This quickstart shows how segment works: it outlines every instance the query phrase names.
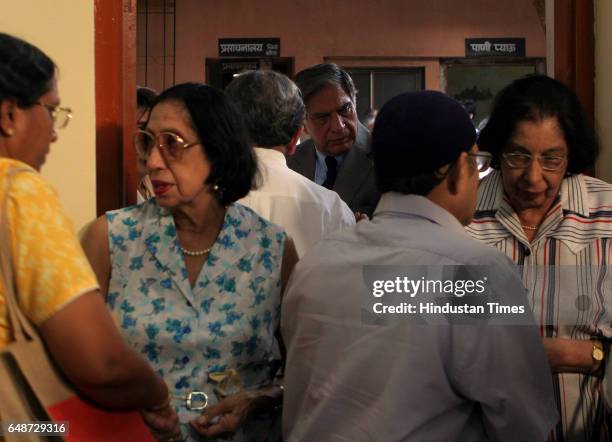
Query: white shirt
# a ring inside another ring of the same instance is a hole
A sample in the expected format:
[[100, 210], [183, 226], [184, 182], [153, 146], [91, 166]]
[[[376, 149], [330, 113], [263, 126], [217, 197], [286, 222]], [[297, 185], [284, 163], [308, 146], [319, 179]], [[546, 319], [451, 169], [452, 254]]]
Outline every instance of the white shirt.
[[557, 419], [548, 363], [531, 314], [527, 306], [525, 318], [532, 326], [489, 325], [485, 320], [473, 325], [424, 325], [414, 322], [374, 325], [364, 322], [363, 296], [371, 300], [371, 287], [367, 287], [367, 266], [452, 265], [486, 265], [491, 267], [491, 278], [519, 289], [506, 294], [491, 289], [491, 295], [512, 296], [513, 302], [528, 305], [520, 279], [508, 260], [500, 253], [471, 239], [451, 214], [424, 197], [387, 193], [382, 196], [372, 222], [362, 222], [331, 235], [311, 249], [295, 267], [282, 303], [281, 330], [287, 349], [287, 359], [284, 382], [283, 433], [284, 441], [485, 441], [544, 440]]
[[284, 228], [293, 239], [298, 253], [300, 257], [325, 235], [336, 230], [355, 224], [355, 218], [349, 207], [341, 199], [336, 192], [327, 189], [313, 182], [296, 172], [288, 168], [284, 155], [275, 149], [255, 148], [262, 179], [262, 183], [258, 189], [250, 192], [247, 196], [237, 202], [250, 208], [263, 217]]

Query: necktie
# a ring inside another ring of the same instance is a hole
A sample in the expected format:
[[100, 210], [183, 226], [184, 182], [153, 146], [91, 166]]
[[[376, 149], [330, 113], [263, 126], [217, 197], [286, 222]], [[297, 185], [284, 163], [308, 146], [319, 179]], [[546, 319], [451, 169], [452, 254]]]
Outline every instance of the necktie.
[[334, 185], [337, 174], [337, 161], [335, 157], [331, 156], [327, 156], [325, 161], [327, 168], [327, 175], [325, 181], [323, 182], [323, 186], [329, 189], [332, 189]]

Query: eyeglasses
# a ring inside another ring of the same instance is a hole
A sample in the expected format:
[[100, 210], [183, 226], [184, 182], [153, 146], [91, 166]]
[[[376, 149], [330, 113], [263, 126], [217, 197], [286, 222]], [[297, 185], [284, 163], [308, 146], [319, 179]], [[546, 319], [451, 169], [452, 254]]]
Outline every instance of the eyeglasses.
[[331, 119], [331, 115], [335, 112], [342, 118], [352, 118], [355, 113], [355, 108], [352, 102], [349, 101], [335, 111], [322, 113], [318, 113], [308, 114], [308, 118], [317, 126], [323, 126], [329, 123]]
[[71, 108], [63, 107], [49, 105], [41, 102], [36, 102], [33, 104], [39, 105], [47, 109], [53, 121], [53, 126], [55, 130], [64, 129], [72, 118]]
[[471, 156], [475, 158], [476, 164], [479, 172], [483, 172], [487, 170], [490, 166], [492, 159], [492, 154], [488, 152], [479, 152], [477, 153], [468, 153], [468, 156]]
[[[508, 167], [513, 168], [521, 168], [521, 169], [529, 167], [534, 158], [535, 157], [529, 154], [517, 153], [504, 153], [501, 155]], [[559, 171], [563, 168], [567, 159], [565, 156], [547, 155], [542, 156], [536, 156], [543, 170], [552, 172]]]
[[166, 159], [176, 160], [180, 159], [183, 150], [201, 143], [198, 141], [190, 143], [185, 142], [180, 136], [170, 132], [162, 132], [156, 135], [144, 130], [139, 130], [134, 133], [133, 139], [134, 145], [138, 155], [141, 159], [145, 159], [149, 157], [153, 148], [158, 147], [162, 155]]

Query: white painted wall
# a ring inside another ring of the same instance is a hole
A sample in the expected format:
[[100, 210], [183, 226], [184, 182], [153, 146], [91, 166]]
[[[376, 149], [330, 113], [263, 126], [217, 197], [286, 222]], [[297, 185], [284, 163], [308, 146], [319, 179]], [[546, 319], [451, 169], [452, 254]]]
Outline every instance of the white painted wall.
[[596, 127], [599, 133], [602, 150], [596, 168], [596, 177], [612, 183], [612, 0], [595, 0], [595, 113]]
[[59, 68], [59, 91], [62, 104], [72, 108], [74, 117], [66, 129], [59, 131], [59, 140], [51, 146], [51, 152], [42, 170], [42, 175], [57, 189], [64, 207], [78, 229], [95, 217], [96, 198], [95, 141], [94, 26], [94, 0], [3, 0], [0, 18], [0, 31], [20, 37], [39, 47], [53, 59]]

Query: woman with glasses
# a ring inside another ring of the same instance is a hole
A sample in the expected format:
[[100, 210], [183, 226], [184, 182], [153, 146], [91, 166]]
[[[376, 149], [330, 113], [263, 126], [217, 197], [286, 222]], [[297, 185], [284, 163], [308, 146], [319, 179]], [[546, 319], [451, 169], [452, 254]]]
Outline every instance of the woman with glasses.
[[71, 117], [70, 109], [60, 106], [55, 64], [47, 55], [27, 42], [0, 32], [0, 230], [0, 259], [2, 263], [0, 275], [0, 350], [11, 343], [13, 326], [8, 317], [6, 302], [7, 291], [12, 279], [16, 299], [23, 312], [37, 328], [54, 360], [80, 393], [104, 407], [119, 409], [141, 409], [158, 406], [160, 415], [166, 411], [165, 431], [160, 436], [172, 435], [177, 420], [171, 409], [167, 407], [168, 390], [163, 381], [138, 354], [128, 347], [116, 329], [100, 295], [96, 278], [75, 236], [71, 223], [61, 207], [57, 194], [38, 172], [44, 163], [51, 144], [58, 139], [58, 130], [67, 125]]
[[279, 326], [280, 296], [297, 257], [293, 244], [283, 230], [235, 202], [247, 194], [254, 185], [257, 167], [240, 114], [223, 92], [202, 84], [186, 83], [167, 89], [155, 100], [145, 129], [135, 132], [134, 143], [139, 155], [145, 158], [155, 197], [138, 205], [110, 212], [96, 221], [85, 237], [85, 249], [95, 269], [108, 305], [125, 338], [165, 379], [171, 390], [172, 402], [180, 417], [184, 436], [197, 440], [225, 435], [232, 440], [274, 441], [274, 410], [282, 401], [282, 388], [272, 383], [277, 366], [275, 334]]
[[594, 169], [598, 146], [595, 134], [582, 111], [575, 95], [564, 85], [545, 76], [529, 76], [511, 83], [497, 96], [491, 116], [479, 139], [480, 149], [493, 153], [493, 166], [496, 170], [481, 182], [476, 216], [467, 229], [476, 238], [501, 250], [520, 267], [551, 367], [560, 420], [554, 431], [556, 441], [610, 441], [610, 415], [606, 413], [600, 394], [604, 369], [609, 352], [609, 340], [612, 335], [610, 293], [612, 289], [612, 269], [608, 264], [612, 257], [612, 185], [582, 174]]

